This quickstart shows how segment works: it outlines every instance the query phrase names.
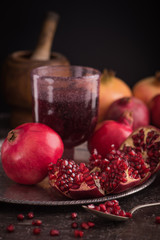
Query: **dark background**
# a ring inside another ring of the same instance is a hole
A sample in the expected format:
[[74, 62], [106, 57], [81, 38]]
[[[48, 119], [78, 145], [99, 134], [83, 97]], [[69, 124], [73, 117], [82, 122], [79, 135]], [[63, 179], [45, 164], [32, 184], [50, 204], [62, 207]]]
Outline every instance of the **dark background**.
[[44, 16], [47, 11], [55, 11], [60, 14], [60, 19], [53, 44], [52, 50], [64, 54], [70, 61], [74, 65], [83, 65], [93, 67], [102, 71], [104, 68], [113, 69], [116, 73], [116, 75], [128, 83], [131, 87], [140, 79], [154, 74], [158, 70], [160, 70], [160, 61], [159, 57], [160, 51], [160, 40], [159, 36], [160, 28], [160, 15], [158, 6], [152, 1], [139, 4], [134, 1], [110, 1], [95, 1], [84, 1], [66, 1], [42, 0], [13, 1], [1, 0], [0, 29], [1, 29], [0, 46], [0, 65], [2, 65], [4, 60], [10, 53], [21, 50], [32, 50], [35, 48]]

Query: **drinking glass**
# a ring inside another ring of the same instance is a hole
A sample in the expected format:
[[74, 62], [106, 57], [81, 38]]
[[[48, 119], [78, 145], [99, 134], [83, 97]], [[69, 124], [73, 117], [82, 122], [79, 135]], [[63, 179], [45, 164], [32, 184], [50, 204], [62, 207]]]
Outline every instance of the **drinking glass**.
[[100, 72], [97, 70], [90, 67], [78, 66], [42, 66], [32, 70], [31, 77], [32, 86], [33, 110], [33, 121], [45, 124], [49, 126], [58, 133], [61, 137], [63, 141], [64, 145], [64, 155], [72, 151], [72, 155], [74, 147], [78, 145], [87, 141], [93, 132], [97, 123], [98, 112], [99, 92], [99, 88]]

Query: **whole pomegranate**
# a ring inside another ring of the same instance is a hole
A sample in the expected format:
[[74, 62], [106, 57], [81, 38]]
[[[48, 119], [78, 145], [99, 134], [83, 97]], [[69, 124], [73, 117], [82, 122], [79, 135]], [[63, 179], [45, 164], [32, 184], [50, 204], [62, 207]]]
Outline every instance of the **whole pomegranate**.
[[149, 101], [149, 106], [151, 119], [151, 123], [155, 126], [159, 128], [160, 128], [160, 94], [157, 95], [151, 99], [150, 103]]
[[110, 120], [103, 121], [103, 122], [98, 124], [96, 129], [94, 133], [93, 133], [91, 137], [88, 141], [88, 148], [90, 152], [91, 154], [95, 148], [101, 156], [102, 154], [102, 157], [105, 157], [106, 155], [110, 150], [112, 144], [114, 144], [115, 148], [118, 149], [124, 140], [132, 133], [132, 129], [133, 119], [131, 113], [126, 111], [121, 117], [118, 121]]
[[132, 96], [133, 97], [125, 97], [118, 99], [111, 104], [106, 113], [105, 119], [108, 120], [113, 120], [117, 121], [125, 111], [131, 111], [133, 115], [133, 130], [139, 127], [149, 125], [150, 121], [150, 114], [149, 109], [145, 103], [141, 100], [137, 98]]
[[62, 157], [63, 152], [64, 148], [63, 143], [59, 135], [53, 130], [49, 127], [43, 124], [39, 123], [26, 123], [21, 125], [10, 131], [7, 136], [2, 145], [1, 152], [2, 165], [5, 172], [8, 177], [14, 181], [21, 184], [35, 184], [39, 182], [45, 178], [47, 174], [48, 164], [51, 162], [56, 163], [58, 159]]
[[100, 86], [99, 95], [99, 107], [98, 118], [98, 122], [100, 122], [104, 120], [105, 114], [108, 108], [112, 102], [122, 97], [128, 97], [132, 96], [132, 92], [129, 86], [121, 79], [115, 76], [115, 74], [113, 71], [109, 71], [105, 69], [104, 70], [101, 76]]
[[155, 95], [160, 94], [160, 71], [157, 71], [154, 76], [147, 77], [138, 81], [133, 87], [132, 91], [134, 96], [140, 99], [148, 105], [150, 101]]

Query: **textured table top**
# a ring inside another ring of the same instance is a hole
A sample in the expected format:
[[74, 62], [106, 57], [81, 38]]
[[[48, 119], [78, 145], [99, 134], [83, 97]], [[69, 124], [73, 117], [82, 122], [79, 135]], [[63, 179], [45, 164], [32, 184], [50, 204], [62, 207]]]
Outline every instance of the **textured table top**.
[[[133, 218], [126, 222], [108, 222], [90, 214], [83, 209], [82, 209], [81, 205], [65, 206], [43, 206], [0, 202], [0, 240], [15, 240], [41, 239], [45, 240], [52, 239], [66, 239], [64, 240], [76, 239], [74, 235], [74, 230], [71, 226], [72, 222], [76, 221], [79, 225], [78, 229], [81, 229], [80, 224], [83, 222], [93, 221], [96, 225], [94, 227], [84, 231], [84, 235], [82, 239], [88, 239], [122, 240], [152, 240], [150, 239], [159, 240], [160, 238], [160, 224], [155, 224], [155, 217], [160, 215], [160, 207], [158, 206], [146, 208], [137, 211], [133, 216]], [[160, 202], [160, 174], [158, 174], [154, 182], [149, 186], [141, 191], [123, 198], [119, 199], [120, 206], [127, 211], [137, 205], [145, 203]], [[25, 216], [32, 211], [34, 214], [34, 219], [38, 219], [42, 220], [41, 231], [39, 235], [35, 236], [33, 233], [33, 228], [32, 221]], [[6, 232], [6, 227], [10, 224], [15, 224], [15, 231], [11, 233]], [[58, 229], [61, 235], [53, 237], [49, 234], [51, 229]], [[1, 140], [7, 133], [8, 129], [1, 128], [0, 133]], [[20, 213], [24, 214], [25, 218], [23, 221], [18, 221], [16, 216]], [[77, 212], [78, 216], [75, 220], [71, 219], [71, 212]]]

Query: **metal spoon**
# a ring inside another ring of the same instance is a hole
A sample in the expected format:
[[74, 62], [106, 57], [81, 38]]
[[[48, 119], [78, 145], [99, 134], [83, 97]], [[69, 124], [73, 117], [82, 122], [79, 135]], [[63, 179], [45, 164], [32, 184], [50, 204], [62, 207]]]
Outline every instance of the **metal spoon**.
[[[112, 214], [106, 213], [99, 211], [98, 211], [94, 209], [88, 208], [87, 206], [83, 205], [81, 206], [87, 211], [99, 217], [101, 217], [111, 221], [126, 221], [131, 218], [128, 217], [125, 217]], [[157, 203], [151, 203], [147, 204], [139, 205], [131, 209], [129, 212], [132, 214], [137, 210], [141, 208], [153, 206], [160, 205], [160, 202], [155, 202]]]

